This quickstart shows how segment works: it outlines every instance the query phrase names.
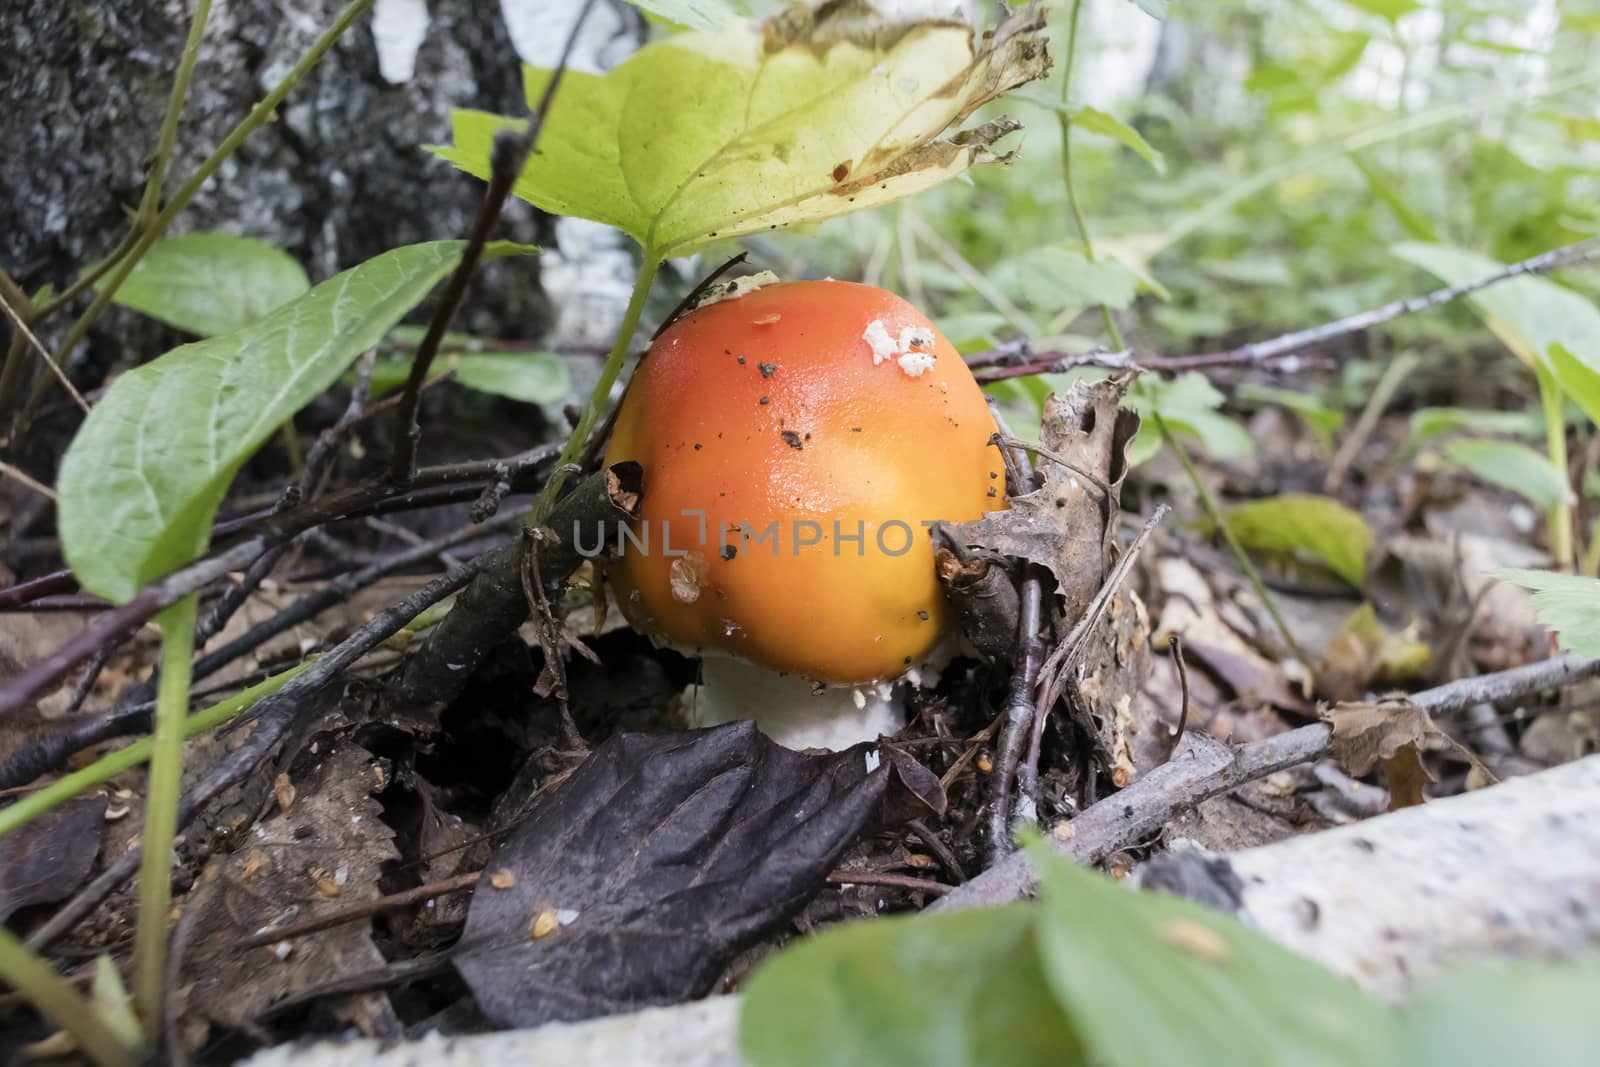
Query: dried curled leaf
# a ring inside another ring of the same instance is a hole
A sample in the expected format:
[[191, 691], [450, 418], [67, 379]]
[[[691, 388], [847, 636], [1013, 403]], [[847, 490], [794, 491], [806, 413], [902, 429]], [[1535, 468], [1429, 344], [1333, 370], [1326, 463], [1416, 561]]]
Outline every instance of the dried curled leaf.
[[[965, 23], [945, 20], [887, 22], [864, 13], [863, 5], [834, 3], [786, 11], [763, 24], [742, 21], [653, 42], [605, 76], [567, 71], [542, 126], [539, 145], [515, 185], [516, 195], [552, 213], [593, 219], [625, 230], [654, 256], [683, 256], [714, 240], [831, 218], [916, 193], [997, 157], [987, 149], [1017, 125], [1001, 119], [946, 138], [943, 133], [1001, 94], [1049, 72], [1041, 13], [1035, 5], [1015, 11], [979, 42]], [[452, 116], [455, 145], [430, 149], [469, 173], [487, 178], [495, 133], [526, 126], [522, 120], [459, 109]], [[536, 104], [553, 72], [526, 68], [529, 104]]]
[[1341, 702], [1323, 715], [1332, 728], [1332, 749], [1334, 757], [1347, 772], [1358, 777], [1369, 773], [1381, 761], [1391, 795], [1390, 810], [1423, 803], [1423, 787], [1434, 780], [1420, 760], [1421, 743], [1438, 732], [1426, 710], [1406, 700], [1393, 700], [1376, 703]]

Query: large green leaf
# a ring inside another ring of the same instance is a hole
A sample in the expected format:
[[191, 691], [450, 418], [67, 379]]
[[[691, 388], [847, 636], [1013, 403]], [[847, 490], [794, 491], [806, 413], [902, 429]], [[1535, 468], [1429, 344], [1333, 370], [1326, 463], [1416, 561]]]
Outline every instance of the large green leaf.
[[1078, 1045], [1045, 980], [1034, 936], [1035, 907], [1014, 903], [1001, 908], [856, 922], [810, 937], [762, 964], [746, 987], [740, 1022], [740, 1044], [752, 1067], [882, 1067], [896, 1063], [924, 1067], [1071, 1067], [1084, 1061]]
[[1595, 1063], [1597, 1056], [1594, 1011], [1600, 1000], [1600, 959], [1593, 957], [1558, 964], [1529, 962], [1483, 967], [1447, 980], [1408, 1006], [1404, 1037], [1382, 1061], [1395, 1067], [1442, 1064], [1451, 1067], [1504, 1067], [1510, 1063], [1546, 1067], [1578, 1067]]
[[1446, 442], [1443, 451], [1445, 456], [1482, 480], [1517, 493], [1541, 509], [1547, 510], [1556, 506], [1572, 494], [1564, 475], [1546, 455], [1525, 445], [1504, 441], [1480, 439], [1456, 439]]
[[1544, 571], [1520, 569], [1501, 569], [1493, 572], [1493, 576], [1534, 590], [1533, 601], [1537, 617], [1542, 624], [1557, 633], [1560, 647], [1590, 658], [1600, 658], [1600, 579]]
[[[715, 240], [825, 219], [909, 195], [962, 173], [973, 164], [995, 159], [986, 148], [1015, 125], [997, 120], [942, 139], [942, 133], [1006, 90], [1043, 75], [1049, 68], [1036, 8], [1015, 11], [979, 46], [970, 27], [950, 21], [885, 24], [863, 19], [851, 4], [817, 9], [791, 8], [760, 25], [745, 21], [652, 42], [605, 76], [567, 71], [542, 127], [539, 145], [515, 186], [516, 194], [549, 212], [598, 220], [628, 232], [653, 256], [684, 255]], [[469, 173], [486, 177], [495, 133], [523, 121], [460, 109], [452, 117], [455, 144], [432, 150]], [[530, 102], [539, 98], [552, 72], [528, 69], [525, 86]]]
[[[1600, 421], [1600, 402], [1595, 409], [1588, 406], [1600, 392], [1600, 308], [1578, 293], [1540, 276], [1521, 276], [1482, 289], [1467, 298], [1497, 337], [1530, 367], [1543, 366], [1552, 372], [1566, 393], [1585, 407], [1586, 413]], [[1404, 243], [1393, 247], [1396, 255], [1433, 273], [1449, 285], [1460, 285], [1495, 274], [1505, 266], [1492, 259], [1454, 247], [1436, 244]], [[1561, 345], [1564, 357], [1551, 356], [1553, 345]]]
[[1245, 548], [1284, 556], [1309, 555], [1357, 588], [1365, 584], [1366, 558], [1374, 543], [1374, 535], [1362, 517], [1336, 500], [1323, 496], [1289, 494], [1239, 505], [1229, 509], [1225, 517], [1230, 530]]
[[237, 332], [185, 345], [118, 377], [86, 419], [63, 459], [58, 484], [61, 540], [64, 556], [85, 589], [114, 601], [127, 601], [147, 582], [189, 561], [205, 548], [213, 515], [236, 470], [294, 412], [334, 382], [358, 353], [374, 345], [456, 265], [465, 243], [447, 240], [392, 250], [338, 275]]
[[[554, 352], [534, 351], [486, 354], [443, 354], [436, 358], [431, 369], [433, 373], [453, 371], [457, 382], [474, 390], [533, 404], [554, 403], [566, 399], [570, 388], [569, 364]], [[375, 396], [403, 385], [410, 374], [411, 359], [382, 359], [374, 365], [371, 381]]]
[[155, 242], [116, 292], [115, 302], [193, 334], [209, 336], [232, 332], [306, 292], [310, 287], [305, 271], [293, 258], [267, 242], [218, 232], [200, 232]]
[[1037, 848], [1043, 915], [1038, 923], [1038, 940], [1046, 975], [1093, 1062], [1116, 1067], [1197, 1064], [1237, 1067], [1351, 1067], [1372, 1062], [1394, 1042], [1397, 1027], [1391, 1011], [1368, 998], [1352, 983], [1287, 950], [1229, 916], [1177, 897], [1134, 891]]

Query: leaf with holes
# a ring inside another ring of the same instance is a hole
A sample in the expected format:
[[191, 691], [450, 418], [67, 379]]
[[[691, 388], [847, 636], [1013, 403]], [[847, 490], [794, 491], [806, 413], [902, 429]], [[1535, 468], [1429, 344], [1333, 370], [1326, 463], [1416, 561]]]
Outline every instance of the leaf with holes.
[[[606, 76], [567, 71], [541, 128], [539, 151], [530, 158], [514, 189], [518, 196], [552, 213], [596, 220], [626, 231], [653, 257], [684, 256], [716, 240], [831, 218], [898, 199], [962, 174], [972, 165], [996, 160], [988, 146], [1017, 126], [1001, 118], [944, 137], [985, 103], [1014, 87], [1044, 75], [1049, 67], [1036, 6], [1017, 10], [980, 42], [971, 27], [956, 21], [887, 22], [864, 15], [855, 4], [790, 7], [763, 23], [743, 21], [651, 42]], [[452, 116], [454, 145], [430, 150], [472, 174], [487, 178], [494, 135], [506, 128], [525, 128], [524, 120], [459, 109]], [[530, 103], [540, 99], [552, 72], [528, 68], [525, 87]]]
[[201, 337], [229, 334], [310, 290], [306, 272], [292, 257], [265, 241], [217, 232], [201, 232], [157, 241], [137, 264], [115, 294], [115, 302]]
[[[206, 547], [213, 515], [236, 471], [293, 413], [332, 384], [359, 353], [374, 345], [457, 264], [465, 242], [451, 241], [414, 245], [390, 251], [340, 274], [234, 333], [185, 345], [118, 377], [84, 422], [63, 459], [57, 486], [63, 554], [84, 588], [118, 603], [132, 598], [144, 584], [191, 560]], [[521, 246], [496, 245], [485, 256], [521, 250]]]

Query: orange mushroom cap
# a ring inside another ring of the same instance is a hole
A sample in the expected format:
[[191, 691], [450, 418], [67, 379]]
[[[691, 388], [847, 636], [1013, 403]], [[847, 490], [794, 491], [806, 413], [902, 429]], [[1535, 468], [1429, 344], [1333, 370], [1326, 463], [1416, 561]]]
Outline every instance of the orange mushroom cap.
[[677, 321], [651, 345], [622, 400], [606, 461], [636, 460], [644, 467], [644, 498], [635, 536], [611, 572], [619, 602], [635, 627], [673, 643], [733, 653], [762, 666], [832, 685], [892, 679], [922, 660], [946, 630], [948, 609], [936, 579], [928, 521], [966, 522], [1004, 506], [1001, 456], [989, 440], [997, 427], [977, 383], [955, 348], [911, 304], [887, 291], [854, 283], [824, 281], [775, 284], [695, 310]]

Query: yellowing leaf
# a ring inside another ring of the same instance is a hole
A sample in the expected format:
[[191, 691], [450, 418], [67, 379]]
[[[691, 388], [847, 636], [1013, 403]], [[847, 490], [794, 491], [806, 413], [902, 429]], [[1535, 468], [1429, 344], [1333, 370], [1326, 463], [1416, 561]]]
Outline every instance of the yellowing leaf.
[[[979, 44], [966, 24], [947, 20], [890, 24], [863, 17], [853, 5], [791, 8], [762, 24], [740, 22], [652, 42], [606, 76], [567, 72], [542, 127], [539, 146], [514, 187], [517, 195], [552, 213], [590, 218], [625, 230], [653, 256], [679, 256], [724, 238], [822, 220], [910, 195], [995, 159], [987, 147], [1017, 126], [1003, 118], [942, 138], [984, 103], [1049, 71], [1040, 14], [1034, 6], [1015, 11]], [[493, 137], [501, 129], [523, 127], [523, 121], [463, 109], [453, 114], [454, 145], [432, 151], [476, 176], [487, 177]], [[525, 84], [530, 102], [541, 96], [551, 72], [529, 68]]]
[[1370, 602], [1365, 602], [1348, 617], [1323, 651], [1316, 670], [1320, 691], [1331, 699], [1355, 699], [1375, 685], [1393, 685], [1415, 678], [1431, 664], [1432, 652], [1428, 645], [1417, 639], [1414, 625], [1401, 632], [1391, 632], [1379, 620]]
[[1309, 555], [1352, 585], [1359, 587], [1365, 583], [1367, 555], [1374, 543], [1374, 535], [1360, 515], [1333, 499], [1319, 496], [1287, 494], [1269, 499], [1242, 504], [1229, 509], [1226, 520], [1230, 529], [1245, 548], [1282, 555]]

